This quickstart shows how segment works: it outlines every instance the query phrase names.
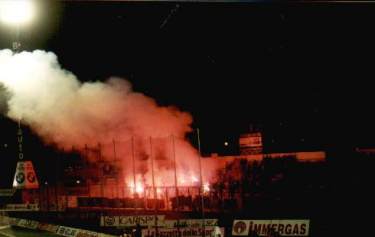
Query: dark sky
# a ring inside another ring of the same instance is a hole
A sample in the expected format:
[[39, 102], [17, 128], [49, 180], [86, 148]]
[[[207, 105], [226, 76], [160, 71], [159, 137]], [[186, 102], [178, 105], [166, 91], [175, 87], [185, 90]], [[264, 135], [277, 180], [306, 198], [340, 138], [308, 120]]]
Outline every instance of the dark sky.
[[[235, 151], [239, 134], [247, 131], [249, 124], [256, 124], [262, 127], [265, 137], [265, 143], [267, 151], [283, 151], [325, 149], [333, 147], [348, 148], [359, 146], [375, 146], [375, 129], [373, 112], [374, 90], [371, 82], [374, 78], [374, 48], [373, 25], [375, 21], [375, 5], [327, 3], [316, 4], [224, 3], [169, 3], [81, 2], [77, 3], [65, 2], [57, 6], [49, 5], [50, 9], [45, 12], [39, 26], [23, 33], [24, 48], [30, 50], [38, 48], [55, 52], [64, 68], [70, 70], [82, 80], [103, 80], [111, 76], [125, 77], [132, 82], [135, 90], [154, 98], [162, 105], [174, 105], [194, 115], [194, 128], [200, 127], [202, 138], [203, 153], [215, 152], [226, 153], [223, 144], [228, 139], [230, 152]], [[2, 38], [0, 44], [1, 48], [7, 47], [8, 39]]]

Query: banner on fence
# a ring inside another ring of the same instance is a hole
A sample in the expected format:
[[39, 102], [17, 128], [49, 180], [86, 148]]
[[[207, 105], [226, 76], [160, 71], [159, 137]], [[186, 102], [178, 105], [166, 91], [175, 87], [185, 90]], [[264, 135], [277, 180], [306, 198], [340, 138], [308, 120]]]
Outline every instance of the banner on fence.
[[30, 229], [37, 229], [39, 224], [39, 222], [37, 221], [24, 219], [20, 219], [17, 225], [17, 226]]
[[57, 234], [68, 237], [76, 237], [77, 233], [78, 235], [79, 229], [62, 226], [59, 226], [57, 232]]
[[[141, 215], [139, 216], [103, 216], [101, 217], [100, 226], [125, 227], [131, 227], [136, 226], [137, 222], [138, 223], [142, 226], [154, 226], [157, 222], [159, 227], [163, 225], [165, 216], [163, 215]], [[156, 222], [155, 220], [156, 217]]]
[[233, 224], [232, 233], [233, 236], [246, 236], [250, 233], [255, 233], [259, 236], [268, 236], [271, 232], [275, 232], [282, 236], [308, 236], [309, 232], [309, 220], [234, 220]]
[[45, 223], [39, 223], [38, 228], [39, 229], [41, 230], [50, 232], [55, 233], [58, 231], [59, 226]]
[[[199, 237], [203, 236], [203, 232], [204, 232], [206, 237], [224, 237], [224, 232], [225, 234], [224, 228], [220, 227], [214, 227], [210, 226], [212, 227], [198, 228], [160, 228], [156, 230], [155, 228], [143, 229], [142, 232], [142, 237], [157, 237], [155, 236], [162, 237]], [[156, 233], [157, 230], [157, 235]]]
[[37, 204], [6, 204], [5, 207], [5, 209], [0, 210], [2, 211], [39, 211], [39, 205]]
[[[203, 225], [203, 219], [181, 219], [177, 220], [165, 220], [163, 226], [167, 228], [182, 227], [202, 227]], [[205, 226], [218, 226], [218, 219], [204, 219], [204, 222]]]

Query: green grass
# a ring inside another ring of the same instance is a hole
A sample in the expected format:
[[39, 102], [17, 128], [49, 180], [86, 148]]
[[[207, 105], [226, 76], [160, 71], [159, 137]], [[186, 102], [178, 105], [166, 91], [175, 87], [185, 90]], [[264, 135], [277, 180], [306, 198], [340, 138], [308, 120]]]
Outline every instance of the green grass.
[[42, 231], [25, 229], [16, 227], [12, 227], [8, 228], [0, 230], [0, 237], [57, 237], [58, 235], [47, 232]]

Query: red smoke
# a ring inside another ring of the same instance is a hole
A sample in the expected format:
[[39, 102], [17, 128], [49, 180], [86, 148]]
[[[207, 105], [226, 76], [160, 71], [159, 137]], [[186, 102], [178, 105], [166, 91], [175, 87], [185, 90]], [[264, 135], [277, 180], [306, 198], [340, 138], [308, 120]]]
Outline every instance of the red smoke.
[[[189, 113], [181, 111], [174, 106], [160, 107], [155, 100], [141, 93], [133, 91], [130, 82], [120, 78], [111, 78], [104, 82], [80, 82], [72, 73], [61, 68], [55, 54], [38, 50], [33, 52], [23, 52], [15, 55], [9, 50], [1, 50], [0, 55], [0, 81], [11, 94], [8, 104], [9, 110], [6, 115], [15, 120], [22, 118], [22, 122], [28, 125], [48, 143], [53, 143], [62, 148], [68, 149], [72, 147], [79, 148], [84, 152], [84, 146], [94, 147], [101, 143], [101, 160], [116, 160], [123, 171], [123, 182], [130, 186], [133, 182], [132, 162], [134, 154], [137, 182], [152, 186], [151, 171], [151, 162], [154, 162], [155, 185], [172, 186], [175, 182], [175, 169], [178, 177], [177, 181], [179, 185], [199, 185], [198, 153], [185, 138], [191, 130], [192, 117]], [[99, 158], [87, 155], [93, 159]]]

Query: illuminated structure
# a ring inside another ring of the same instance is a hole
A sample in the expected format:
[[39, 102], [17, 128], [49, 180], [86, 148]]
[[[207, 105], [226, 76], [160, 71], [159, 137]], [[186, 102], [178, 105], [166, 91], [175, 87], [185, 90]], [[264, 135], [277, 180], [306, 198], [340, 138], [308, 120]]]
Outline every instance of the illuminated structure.
[[[110, 148], [110, 144], [106, 145], [99, 144], [95, 147], [85, 147], [81, 152], [82, 156], [60, 168], [63, 170], [62, 178], [56, 186], [46, 185], [41, 187], [41, 208], [45, 210], [52, 210], [70, 208], [91, 208], [100, 207], [125, 209], [134, 208], [145, 210], [163, 210], [196, 211], [201, 210], [201, 199], [203, 198], [205, 210], [209, 211], [227, 207], [241, 207], [242, 203], [241, 198], [241, 189], [237, 189], [234, 185], [248, 175], [252, 175], [251, 171], [243, 170], [243, 163], [250, 167], [264, 166], [270, 161], [276, 164], [289, 162], [307, 166], [311, 163], [321, 163], [325, 161], [326, 155], [323, 151], [242, 155], [201, 157], [203, 187], [203, 196], [200, 195], [199, 171], [197, 169], [195, 175], [189, 176], [188, 170], [174, 169], [172, 160], [162, 159], [156, 155], [153, 159], [157, 168], [154, 174], [154, 182], [152, 182], [151, 161], [146, 153], [136, 149], [132, 150], [131, 141], [127, 142], [114, 142], [112, 146], [114, 157], [106, 157], [102, 155], [103, 151]], [[118, 146], [126, 147], [130, 148], [119, 154]], [[158, 148], [156, 141], [153, 145], [154, 155]], [[171, 179], [169, 183], [163, 183], [163, 175], [167, 180]], [[177, 184], [175, 186], [174, 175], [176, 175]], [[134, 185], [134, 177], [136, 177], [136, 189]], [[130, 161], [137, 162], [133, 165]], [[163, 167], [169, 167], [165, 171]], [[131, 159], [134, 153], [135, 158]]]
[[256, 132], [252, 133], [242, 134], [239, 139], [240, 150], [240, 154], [243, 155], [261, 154], [263, 150], [262, 138], [262, 134], [259, 132]]

